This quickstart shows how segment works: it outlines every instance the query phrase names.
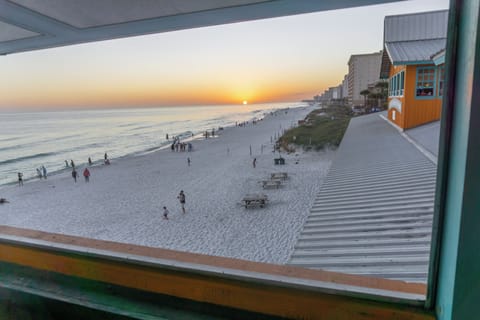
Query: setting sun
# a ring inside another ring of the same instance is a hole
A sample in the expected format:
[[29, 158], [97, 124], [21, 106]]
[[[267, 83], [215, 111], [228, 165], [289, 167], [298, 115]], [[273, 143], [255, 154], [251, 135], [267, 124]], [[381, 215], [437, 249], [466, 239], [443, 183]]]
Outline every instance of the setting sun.
[[248, 101], [244, 100], [243, 102], [243, 106], [244, 105], [248, 104]]

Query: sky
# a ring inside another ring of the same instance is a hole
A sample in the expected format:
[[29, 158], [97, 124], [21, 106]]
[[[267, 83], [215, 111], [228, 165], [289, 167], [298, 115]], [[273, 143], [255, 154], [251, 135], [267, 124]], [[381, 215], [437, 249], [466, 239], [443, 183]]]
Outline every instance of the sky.
[[151, 107], [185, 105], [239, 104], [245, 101], [252, 103], [287, 102], [308, 99], [330, 87], [340, 84], [348, 69], [347, 63], [350, 55], [377, 52], [383, 48], [383, 21], [385, 16], [406, 13], [448, 9], [449, 0], [413, 0], [387, 4], [321, 12], [193, 29], [113, 40], [0, 56], [0, 110], [132, 107]]

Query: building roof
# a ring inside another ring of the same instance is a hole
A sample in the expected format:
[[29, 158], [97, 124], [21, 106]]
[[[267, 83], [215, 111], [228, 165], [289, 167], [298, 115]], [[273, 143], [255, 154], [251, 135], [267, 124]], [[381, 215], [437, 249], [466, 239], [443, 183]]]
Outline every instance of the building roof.
[[386, 16], [384, 22], [384, 42], [410, 41], [431, 39], [446, 38], [448, 23], [448, 10], [441, 10], [439, 11], [423, 12], [419, 13], [398, 15], [390, 16]]
[[392, 64], [395, 65], [420, 64], [425, 63], [432, 63], [432, 56], [445, 49], [446, 43], [446, 37], [441, 39], [407, 41], [402, 41], [385, 43], [385, 48]]
[[436, 176], [436, 165], [377, 114], [373, 114], [352, 119], [339, 148], [331, 168], [312, 207], [288, 264], [309, 268], [415, 282], [426, 282], [427, 278], [434, 203]]
[[445, 50], [448, 24], [448, 10], [436, 11], [401, 15], [389, 16], [385, 17], [384, 24], [384, 54], [382, 58], [381, 74], [381, 78], [388, 78], [390, 68], [390, 64], [396, 65], [419, 64], [434, 64], [433, 57], [436, 53]]
[[206, 0], [190, 1], [168, 0], [67, 0], [0, 0], [0, 54], [5, 54], [110, 39], [215, 25], [320, 11], [390, 2], [396, 0], [336, 0], [324, 1], [302, 0]]

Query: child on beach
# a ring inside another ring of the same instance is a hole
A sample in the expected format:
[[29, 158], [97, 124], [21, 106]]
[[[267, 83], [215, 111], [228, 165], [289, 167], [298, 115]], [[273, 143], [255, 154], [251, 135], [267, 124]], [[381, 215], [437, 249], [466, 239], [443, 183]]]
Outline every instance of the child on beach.
[[183, 213], [185, 213], [185, 195], [183, 191], [182, 189], [177, 197], [179, 199]]
[[41, 168], [42, 170], [44, 180], [45, 179], [47, 179], [47, 170], [45, 166], [43, 164]]
[[253, 168], [256, 168], [256, 158], [254, 158], [253, 163]]
[[88, 158], [88, 162], [91, 167], [93, 163], [92, 162], [91, 158], [89, 156]]
[[187, 159], [188, 166], [190, 166], [191, 161], [189, 157]]
[[87, 182], [89, 182], [90, 172], [88, 169], [89, 168], [85, 168], [83, 172], [83, 175], [85, 179], [85, 182], [89, 183]]
[[163, 219], [169, 220], [167, 219], [169, 219], [168, 216], [169, 212], [167, 208], [164, 206], [163, 209]]

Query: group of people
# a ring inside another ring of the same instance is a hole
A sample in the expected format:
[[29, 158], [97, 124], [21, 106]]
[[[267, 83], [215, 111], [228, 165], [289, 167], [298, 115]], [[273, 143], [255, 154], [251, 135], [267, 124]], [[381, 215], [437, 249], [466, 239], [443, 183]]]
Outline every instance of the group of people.
[[[186, 212], [185, 207], [185, 202], [186, 202], [185, 198], [185, 194], [183, 190], [182, 189], [177, 197], [179, 200], [183, 214], [187, 213]], [[169, 211], [166, 206], [163, 206], [163, 218], [166, 220], [170, 219], [168, 217]]]
[[172, 152], [174, 151], [179, 152], [179, 151], [183, 152], [186, 151], [191, 152], [193, 148], [192, 144], [190, 143], [183, 143], [178, 140], [180, 139], [175, 139], [173, 143], [171, 144], [171, 148]]
[[[71, 175], [75, 183], [76, 183], [79, 176], [72, 158], [69, 163], [66, 159], [65, 162], [65, 166], [72, 169]], [[40, 168], [36, 168], [37, 176], [40, 179], [47, 179], [47, 169], [43, 164]], [[89, 182], [91, 174], [89, 169], [86, 166], [83, 171], [83, 175], [85, 182]], [[23, 175], [22, 171], [17, 173], [18, 182], [18, 186], [23, 186]], [[106, 152], [104, 155], [104, 163], [109, 166], [110, 161]], [[93, 163], [91, 157], [88, 157], [88, 165], [92, 167]]]
[[[83, 175], [86, 183], [90, 182], [89, 181], [90, 175], [91, 175], [89, 169], [86, 167], [83, 172]], [[73, 178], [75, 183], [77, 182], [78, 174], [75, 168], [73, 168], [71, 173], [72, 177]]]
[[47, 170], [45, 166], [43, 164], [40, 168], [36, 168], [37, 175], [39, 178], [40, 179], [45, 178], [43, 179], [47, 179]]
[[214, 137], [215, 135], [215, 129], [212, 129], [210, 134], [208, 131], [205, 131], [204, 135], [205, 139], [208, 139], [209, 136]]
[[[79, 176], [78, 172], [76, 171], [74, 163], [72, 159], [70, 163], [72, 168], [72, 172], [71, 174], [74, 181], [76, 183]], [[87, 166], [83, 171], [83, 176], [85, 180], [86, 183], [88, 183], [91, 175], [90, 171]], [[106, 165], [110, 165], [110, 161], [108, 157], [108, 155], [105, 151], [104, 158], [104, 164]], [[88, 157], [88, 162], [89, 166], [92, 166], [93, 164], [91, 157]], [[65, 162], [67, 167], [68, 167], [68, 163], [66, 159]]]

